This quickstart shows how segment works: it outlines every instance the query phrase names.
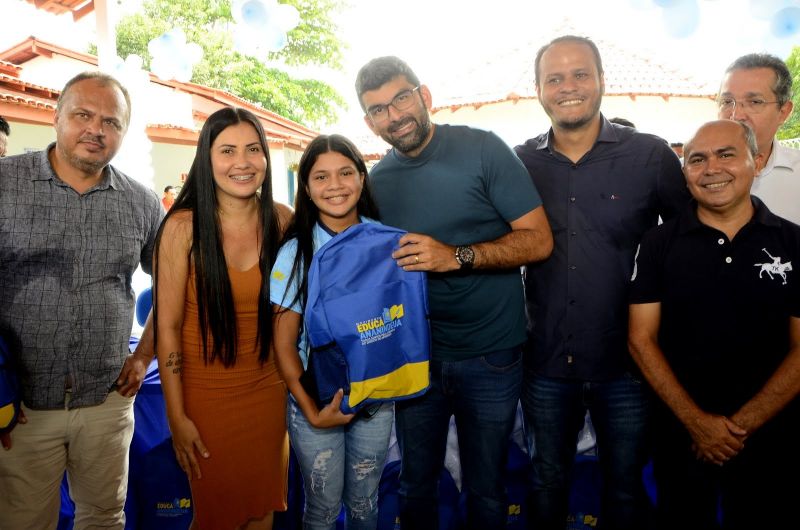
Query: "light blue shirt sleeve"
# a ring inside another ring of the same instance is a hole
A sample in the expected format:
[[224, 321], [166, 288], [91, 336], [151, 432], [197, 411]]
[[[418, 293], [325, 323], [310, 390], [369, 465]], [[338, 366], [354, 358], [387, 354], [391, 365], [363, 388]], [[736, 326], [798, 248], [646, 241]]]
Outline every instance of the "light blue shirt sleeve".
[[272, 269], [270, 276], [270, 299], [271, 303], [287, 308], [302, 315], [303, 311], [300, 301], [295, 299], [299, 286], [299, 278], [296, 276], [289, 282], [296, 253], [297, 253], [297, 239], [292, 239], [287, 242], [280, 248]]
[[[300, 280], [296, 277], [289, 281], [297, 249], [297, 239], [290, 239], [279, 250], [270, 275], [270, 302], [302, 315], [303, 311], [301, 302], [294, 300], [299, 288]], [[308, 341], [307, 334], [303, 326], [298, 337], [298, 353], [305, 369], [308, 362]], [[315, 252], [333, 237], [316, 223], [313, 234]], [[377, 222], [365, 217], [361, 217], [362, 222], [369, 223]]]

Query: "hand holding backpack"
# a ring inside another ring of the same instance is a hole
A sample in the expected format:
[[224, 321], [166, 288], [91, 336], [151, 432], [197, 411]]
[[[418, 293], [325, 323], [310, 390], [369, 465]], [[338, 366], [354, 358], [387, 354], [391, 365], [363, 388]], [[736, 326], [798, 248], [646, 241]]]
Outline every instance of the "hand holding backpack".
[[391, 257], [405, 231], [375, 223], [361, 223], [352, 226], [334, 237], [317, 251], [310, 266], [308, 281], [308, 297], [304, 315], [304, 322], [311, 348], [305, 380], [315, 379], [319, 405], [330, 402], [339, 388], [345, 389], [340, 411], [349, 415], [370, 404], [409, 398], [423, 394], [429, 386], [430, 331], [428, 317], [426, 273], [420, 272], [406, 272]]

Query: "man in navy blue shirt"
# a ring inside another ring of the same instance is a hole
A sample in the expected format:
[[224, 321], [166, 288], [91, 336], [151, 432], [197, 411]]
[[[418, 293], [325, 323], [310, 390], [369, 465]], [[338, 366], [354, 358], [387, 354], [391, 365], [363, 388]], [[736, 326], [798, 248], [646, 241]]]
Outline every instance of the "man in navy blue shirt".
[[649, 406], [645, 389], [636, 374], [627, 349], [627, 296], [636, 248], [644, 231], [657, 225], [659, 216], [669, 218], [689, 200], [678, 159], [663, 139], [608, 122], [599, 112], [604, 88], [602, 63], [596, 44], [586, 38], [565, 35], [540, 48], [535, 61], [537, 95], [552, 124], [551, 130], [515, 148], [542, 197], [554, 238], [554, 252], [548, 260], [527, 266], [526, 283], [530, 338], [526, 353], [526, 369], [522, 400], [527, 426], [532, 430], [536, 447], [533, 459], [532, 528], [563, 530], [567, 515], [570, 468], [576, 451], [576, 441], [588, 409], [595, 429], [604, 484], [600, 522], [604, 528], [642, 528], [646, 499], [640, 473], [647, 459], [646, 428]]
[[800, 470], [796, 450], [800, 407], [796, 398], [800, 389], [800, 285], [791, 264], [800, 262], [800, 227], [775, 215], [750, 191], [755, 176], [763, 167], [766, 157], [757, 148], [754, 132], [745, 123], [723, 120], [703, 125], [685, 148], [684, 171], [694, 201], [676, 218], [647, 233], [643, 238], [631, 286], [630, 327], [631, 353], [662, 402], [656, 409], [653, 423], [655, 438], [654, 466], [658, 503], [659, 529], [718, 528], [718, 507], [722, 508], [722, 529], [782, 528], [790, 526], [798, 489], [794, 485]]

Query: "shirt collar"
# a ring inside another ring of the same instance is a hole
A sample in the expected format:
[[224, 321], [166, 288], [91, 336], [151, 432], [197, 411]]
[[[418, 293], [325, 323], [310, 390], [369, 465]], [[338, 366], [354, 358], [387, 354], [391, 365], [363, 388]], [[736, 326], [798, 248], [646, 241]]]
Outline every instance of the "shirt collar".
[[[598, 143], [615, 143], [619, 141], [617, 132], [612, 124], [600, 112], [600, 130], [597, 138], [595, 141], [595, 145]], [[553, 142], [553, 129], [552, 125], [547, 134], [543, 135], [536, 147], [537, 150], [549, 149]]]
[[[313, 233], [313, 239], [316, 250], [318, 249], [338, 234], [334, 232], [317, 220], [314, 226]], [[362, 223], [375, 223], [376, 221], [370, 218], [363, 216], [359, 216], [359, 221]]]
[[[698, 229], [711, 228], [701, 222], [697, 215], [697, 202], [693, 197], [686, 208], [681, 214], [678, 219], [679, 233], [684, 234]], [[774, 227], [780, 226], [780, 218], [773, 214], [763, 202], [758, 197], [751, 195], [751, 200], [754, 207], [754, 214], [748, 224], [757, 223], [765, 226]]]
[[771, 154], [759, 176], [767, 175], [776, 167], [788, 168], [793, 170], [792, 160], [790, 148], [784, 146], [775, 138], [773, 141]]
[[[58, 176], [55, 172], [50, 162], [49, 153], [57, 146], [54, 141], [45, 149], [38, 153], [38, 171], [32, 171], [30, 177], [31, 181], [44, 180], [52, 180], [66, 185]], [[115, 169], [111, 165], [107, 165], [104, 169], [103, 177], [99, 184], [91, 189], [94, 190], [104, 190], [110, 188], [117, 190], [121, 190], [125, 189], [125, 182]]]

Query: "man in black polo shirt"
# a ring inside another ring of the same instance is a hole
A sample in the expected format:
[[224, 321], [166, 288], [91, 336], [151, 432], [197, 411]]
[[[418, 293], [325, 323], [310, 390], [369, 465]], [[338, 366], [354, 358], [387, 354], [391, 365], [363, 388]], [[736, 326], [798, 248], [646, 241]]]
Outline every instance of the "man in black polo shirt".
[[793, 505], [788, 504], [797, 491], [796, 481], [800, 473], [796, 446], [799, 420], [797, 397], [800, 387], [800, 284], [791, 265], [800, 263], [800, 227], [771, 213], [759, 199], [750, 195], [751, 182], [765, 164], [751, 129], [743, 123], [724, 120], [703, 125], [685, 147], [684, 172], [694, 200], [679, 217], [647, 233], [641, 244], [632, 281], [629, 340], [632, 355], [663, 402], [655, 414], [656, 446], [654, 459], [660, 529], [718, 528], [718, 505], [721, 509], [722, 528], [784, 528]]
[[551, 130], [515, 148], [541, 195], [554, 235], [554, 251], [548, 260], [527, 266], [525, 287], [531, 328], [522, 401], [527, 426], [533, 430], [536, 449], [533, 461], [532, 528], [562, 530], [566, 524], [570, 469], [575, 455], [577, 438], [588, 408], [595, 428], [604, 487], [600, 521], [608, 529], [643, 529], [646, 501], [641, 475], [647, 459], [646, 426], [649, 409], [645, 383], [630, 373], [634, 367], [627, 350], [628, 289], [636, 248], [645, 231], [657, 225], [659, 216], [670, 218], [690, 200], [677, 157], [663, 139], [608, 122], [599, 111], [604, 88], [602, 62], [595, 43], [585, 38], [565, 35], [540, 48], [535, 61], [537, 94], [552, 123]]

